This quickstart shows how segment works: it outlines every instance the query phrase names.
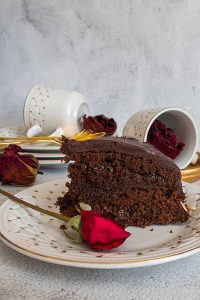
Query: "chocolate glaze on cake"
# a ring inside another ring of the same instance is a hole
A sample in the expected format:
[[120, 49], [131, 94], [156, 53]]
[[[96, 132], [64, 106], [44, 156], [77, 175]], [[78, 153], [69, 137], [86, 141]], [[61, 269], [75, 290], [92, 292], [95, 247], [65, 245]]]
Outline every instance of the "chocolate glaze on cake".
[[70, 140], [64, 137], [63, 138], [64, 144], [63, 142], [61, 149], [66, 155], [71, 154], [85, 152], [109, 152], [122, 153], [128, 155], [142, 155], [148, 158], [152, 158], [152, 156], [155, 156], [165, 164], [170, 163], [173, 167], [178, 168], [173, 162], [172, 160], [164, 155], [150, 144], [138, 142], [135, 138], [112, 137], [106, 137], [93, 139], [82, 142], [78, 142], [74, 140]]
[[133, 139], [110, 137], [101, 138], [78, 142], [74, 140], [70, 140], [63, 137], [62, 150], [65, 155], [66, 162], [75, 161], [75, 163], [71, 163], [69, 167], [69, 175], [71, 182], [67, 183], [68, 191], [63, 198], [59, 198], [57, 203], [60, 207], [61, 213], [69, 216], [73, 216], [77, 214], [76, 207], [78, 207], [80, 202], [88, 203], [93, 209], [100, 210], [111, 216], [119, 223], [125, 226], [132, 225], [143, 227], [147, 225], [158, 224], [167, 224], [187, 221], [189, 215], [182, 207], [181, 202], [184, 202], [185, 196], [182, 190], [180, 171], [173, 161], [148, 144], [139, 142]]

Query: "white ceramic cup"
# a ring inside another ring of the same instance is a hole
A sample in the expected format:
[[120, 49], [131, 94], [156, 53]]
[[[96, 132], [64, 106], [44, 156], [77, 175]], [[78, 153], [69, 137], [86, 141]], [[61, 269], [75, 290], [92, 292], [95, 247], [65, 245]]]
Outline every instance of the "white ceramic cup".
[[168, 128], [172, 128], [180, 139], [185, 145], [184, 149], [180, 153], [174, 161], [180, 169], [186, 168], [190, 163], [195, 155], [197, 150], [198, 140], [198, 134], [196, 126], [192, 117], [185, 111], [179, 108], [164, 108], [160, 109], [152, 109], [138, 112], [132, 115], [125, 125], [123, 132], [123, 136], [135, 138], [142, 142], [146, 142], [149, 130], [153, 122], [157, 119], [163, 122]]
[[26, 99], [24, 107], [24, 118], [25, 124], [28, 130], [33, 127], [33, 130], [28, 132], [36, 132], [38, 127], [38, 134], [43, 135], [49, 135], [53, 132], [58, 128], [61, 128], [65, 136], [70, 137], [76, 134], [82, 130], [82, 126], [81, 122], [83, 114], [88, 114], [88, 106], [85, 97], [79, 93], [74, 91], [68, 91], [37, 85], [31, 89]]

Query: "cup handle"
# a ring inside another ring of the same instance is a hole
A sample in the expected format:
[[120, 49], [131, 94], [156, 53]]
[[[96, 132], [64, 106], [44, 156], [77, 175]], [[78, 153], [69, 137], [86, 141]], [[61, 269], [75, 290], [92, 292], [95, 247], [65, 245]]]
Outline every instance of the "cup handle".
[[36, 136], [42, 132], [42, 128], [38, 125], [33, 125], [32, 127], [28, 129], [27, 133], [27, 137], [32, 137]]
[[55, 137], [63, 135], [63, 131], [62, 128], [58, 127], [58, 128], [48, 136], [53, 137]]

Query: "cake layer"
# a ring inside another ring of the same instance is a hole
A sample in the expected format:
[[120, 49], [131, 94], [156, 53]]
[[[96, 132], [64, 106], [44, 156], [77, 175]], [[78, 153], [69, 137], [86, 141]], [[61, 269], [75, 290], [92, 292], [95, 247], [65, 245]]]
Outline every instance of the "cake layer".
[[113, 137], [107, 137], [91, 139], [92, 140], [81, 141], [71, 140], [63, 137], [63, 142], [61, 148], [62, 152], [65, 154], [68, 159], [73, 157], [77, 153], [87, 153], [85, 152], [98, 153], [106, 152], [115, 153], [122, 153], [126, 155], [138, 156], [155, 161], [160, 164], [167, 167], [171, 167], [175, 172], [179, 172], [178, 168], [171, 159], [167, 157], [151, 145], [146, 143], [139, 142], [133, 138]]
[[180, 184], [180, 174], [179, 170], [174, 172], [170, 165], [165, 167], [151, 159], [144, 158], [140, 156], [133, 156], [117, 153], [111, 153], [107, 152], [95, 153], [85, 152], [87, 153], [76, 154], [71, 157], [67, 157], [67, 161], [71, 159], [75, 160], [77, 162], [69, 166], [69, 175], [72, 180], [72, 184], [78, 180], [79, 184], [79, 187], [90, 184], [95, 187], [100, 187], [110, 189], [126, 189], [132, 187], [148, 188], [155, 187], [169, 187], [170, 189], [175, 186]]
[[66, 194], [65, 199], [70, 199], [76, 204], [80, 202], [84, 202], [92, 204], [94, 202], [105, 203], [109, 203], [112, 205], [119, 205], [123, 206], [130, 205], [140, 200], [135, 198], [138, 197], [138, 192], [140, 192], [139, 196], [143, 197], [145, 201], [154, 201], [154, 195], [158, 193], [162, 193], [162, 198], [169, 199], [173, 196], [175, 201], [179, 198], [179, 202], [185, 200], [185, 196], [179, 188], [169, 190], [168, 188], [150, 188], [152, 189], [144, 188], [129, 188], [125, 191], [119, 190], [121, 189], [116, 190], [112, 189], [108, 194], [106, 189], [99, 188], [93, 187], [91, 185], [87, 185], [79, 189], [74, 186], [70, 186], [69, 190]]
[[[171, 194], [171, 196], [166, 197], [166, 190], [153, 190], [136, 189], [132, 191], [129, 191], [127, 195], [118, 195], [113, 194], [111, 198], [107, 200], [103, 197], [103, 192], [99, 190], [82, 194], [82, 193], [78, 195], [80, 196], [75, 198], [73, 194], [67, 193], [64, 197], [59, 199], [58, 204], [60, 207], [62, 215], [73, 216], [77, 214], [77, 209], [79, 206], [79, 202], [83, 202], [89, 204], [94, 209], [104, 212], [119, 223], [126, 227], [127, 226], [137, 226], [142, 227], [155, 224], [169, 224], [188, 221], [189, 214], [182, 208], [181, 202], [184, 201], [184, 195], [180, 195], [180, 193], [176, 191]], [[102, 197], [104, 198], [101, 202]]]

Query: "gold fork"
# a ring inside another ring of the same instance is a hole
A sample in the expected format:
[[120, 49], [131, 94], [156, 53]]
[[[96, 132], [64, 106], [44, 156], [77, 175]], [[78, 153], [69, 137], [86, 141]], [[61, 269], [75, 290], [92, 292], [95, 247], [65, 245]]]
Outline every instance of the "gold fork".
[[36, 205], [34, 205], [19, 198], [18, 198], [15, 196], [0, 188], [0, 194], [2, 194], [13, 201], [19, 204], [30, 208], [39, 212], [50, 216], [66, 222], [68, 222], [70, 218], [68, 217], [55, 212], [44, 209]]
[[[0, 149], [4, 148], [10, 144], [14, 144], [18, 145], [28, 143], [41, 143], [48, 142], [55, 143], [60, 145], [62, 142], [62, 138], [60, 137], [53, 137], [43, 136], [39, 136], [37, 137], [0, 137]], [[106, 133], [105, 132], [101, 132], [95, 133], [91, 130], [84, 130], [79, 133], [69, 138], [78, 141], [84, 141], [86, 140], [105, 136]]]

